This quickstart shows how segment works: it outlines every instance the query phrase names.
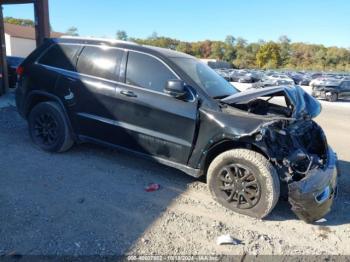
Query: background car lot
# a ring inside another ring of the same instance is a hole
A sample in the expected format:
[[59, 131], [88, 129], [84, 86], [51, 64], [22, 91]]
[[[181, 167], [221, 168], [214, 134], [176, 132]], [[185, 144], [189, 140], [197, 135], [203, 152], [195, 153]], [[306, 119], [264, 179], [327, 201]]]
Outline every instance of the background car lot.
[[[338, 154], [342, 175], [339, 183], [341, 188], [332, 212], [326, 217], [327, 221], [319, 224], [309, 225], [297, 219], [289, 209], [288, 201], [282, 201], [267, 219], [262, 221], [239, 215], [225, 209], [213, 201], [205, 184], [172, 169], [117, 151], [106, 149], [92, 145], [81, 145], [64, 154], [48, 154], [34, 147], [30, 140], [25, 122], [20, 118], [13, 106], [0, 109], [0, 135], [1, 171], [0, 182], [2, 189], [0, 193], [0, 254], [57, 254], [62, 255], [121, 254], [125, 252], [132, 254], [245, 254], [350, 254], [349, 240], [350, 232], [349, 223], [350, 189], [342, 185], [349, 185], [350, 179], [348, 173], [350, 169], [349, 138], [348, 132], [350, 124], [347, 120], [350, 116], [350, 103], [345, 101], [331, 103], [322, 101], [323, 112], [316, 120], [324, 129], [330, 143]], [[236, 246], [217, 246], [215, 242], [217, 236], [228, 233], [242, 242]], [[157, 183], [161, 185], [161, 190], [149, 194], [143, 189], [150, 183]], [[240, 89], [246, 89], [250, 84], [235, 84]]]

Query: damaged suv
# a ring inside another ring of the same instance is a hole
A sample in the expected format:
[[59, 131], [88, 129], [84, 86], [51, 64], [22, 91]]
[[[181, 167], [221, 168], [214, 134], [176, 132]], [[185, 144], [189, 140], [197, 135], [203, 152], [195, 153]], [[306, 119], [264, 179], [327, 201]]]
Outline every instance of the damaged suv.
[[74, 143], [91, 142], [125, 149], [156, 160], [161, 163], [178, 169], [194, 177], [206, 176], [212, 197], [226, 207], [239, 213], [259, 218], [267, 216], [275, 206], [280, 196], [280, 188], [286, 188], [292, 208], [298, 217], [308, 222], [321, 218], [330, 210], [336, 190], [336, 155], [328, 145], [323, 131], [312, 119], [320, 113], [321, 109], [319, 102], [298, 87], [279, 86], [240, 92], [207, 66], [194, 57], [170, 50], [124, 42], [98, 39], [65, 38], [61, 39], [49, 39], [26, 59], [18, 69], [18, 86], [16, 97], [18, 111], [28, 121], [30, 134], [34, 143], [43, 149], [52, 152], [63, 152], [72, 147]]

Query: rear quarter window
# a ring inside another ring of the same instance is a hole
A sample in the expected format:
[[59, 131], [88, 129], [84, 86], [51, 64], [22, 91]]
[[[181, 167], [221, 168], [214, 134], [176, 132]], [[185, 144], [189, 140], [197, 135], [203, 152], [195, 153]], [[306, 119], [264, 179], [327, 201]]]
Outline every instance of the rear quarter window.
[[65, 45], [57, 44], [55, 45], [50, 47], [47, 51], [38, 61], [40, 64], [54, 67], [71, 71], [75, 71], [75, 64], [74, 60], [75, 56], [80, 48], [80, 46], [76, 45]]
[[77, 68], [78, 72], [86, 75], [93, 76], [109, 80], [117, 80], [117, 74], [118, 66], [122, 59], [123, 55], [123, 51], [118, 49], [105, 47], [98, 47], [86, 46], [83, 50], [79, 57]]

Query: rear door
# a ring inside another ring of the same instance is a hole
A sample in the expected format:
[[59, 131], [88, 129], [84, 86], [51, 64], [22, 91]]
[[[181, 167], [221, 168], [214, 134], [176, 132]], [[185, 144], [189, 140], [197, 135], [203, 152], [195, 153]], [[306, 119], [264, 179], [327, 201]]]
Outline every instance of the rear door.
[[60, 79], [59, 84], [60, 95], [69, 109], [74, 128], [80, 136], [99, 140], [110, 143], [117, 143], [120, 136], [120, 130], [113, 124], [115, 120], [113, 114], [115, 103], [115, 95], [117, 84], [119, 67], [125, 51], [116, 48], [96, 46], [85, 46], [80, 52], [77, 59], [76, 68], [76, 72], [68, 72]]
[[163, 92], [166, 82], [171, 79], [180, 79], [168, 65], [158, 58], [144, 53], [129, 50], [126, 70], [120, 75], [125, 76], [125, 84], [117, 87], [116, 92], [116, 105], [114, 115], [118, 122], [117, 124], [124, 127], [127, 131], [129, 136], [125, 143], [135, 150], [148, 154], [186, 164], [189, 157], [194, 139], [197, 119], [197, 101], [192, 94], [186, 101], [176, 99], [167, 95]]

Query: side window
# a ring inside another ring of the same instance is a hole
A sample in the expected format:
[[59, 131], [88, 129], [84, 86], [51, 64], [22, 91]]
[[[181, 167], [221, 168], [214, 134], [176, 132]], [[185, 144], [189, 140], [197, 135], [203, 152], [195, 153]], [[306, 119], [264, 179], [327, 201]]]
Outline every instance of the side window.
[[48, 51], [39, 59], [38, 63], [45, 65], [63, 69], [73, 71], [75, 70], [74, 59], [75, 54], [76, 54], [80, 47], [77, 45], [65, 45], [57, 44], [55, 45], [50, 47]]
[[135, 52], [130, 51], [128, 57], [128, 61], [126, 73], [126, 83], [132, 85], [138, 86], [160, 92], [163, 92], [165, 85], [167, 81], [173, 79], [177, 79], [177, 77], [162, 63], [158, 60], [150, 56], [143, 54]]
[[77, 68], [78, 72], [84, 74], [88, 75], [102, 78], [110, 80], [116, 80], [116, 73], [117, 67], [122, 59], [123, 55], [123, 51], [114, 48], [104, 47], [96, 47], [86, 46], [79, 57]]

